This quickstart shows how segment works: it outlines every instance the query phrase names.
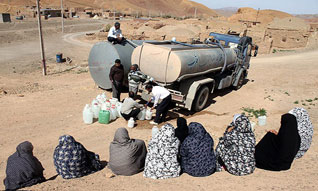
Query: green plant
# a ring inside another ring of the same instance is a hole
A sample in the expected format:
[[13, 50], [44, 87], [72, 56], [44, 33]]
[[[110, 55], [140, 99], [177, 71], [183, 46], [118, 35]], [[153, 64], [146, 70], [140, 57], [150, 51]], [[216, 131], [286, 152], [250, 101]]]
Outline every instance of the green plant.
[[258, 116], [267, 116], [267, 112], [264, 108], [260, 108], [262, 109], [258, 110]]
[[312, 102], [314, 100], [310, 99], [305, 100], [308, 102]]
[[272, 53], [276, 53], [278, 51], [275, 49], [273, 49]]
[[294, 104], [299, 104], [299, 101], [295, 101]]
[[284, 93], [288, 96], [289, 96], [291, 95], [287, 92]]
[[315, 99], [314, 97], [314, 101], [317, 101], [318, 100], [317, 96]]
[[245, 114], [245, 112], [248, 113], [248, 117], [252, 117], [255, 116], [253, 117], [258, 118], [260, 116], [267, 116], [267, 111], [263, 108], [262, 108], [258, 110], [256, 110], [252, 108], [244, 108], [246, 107], [242, 108], [242, 109], [244, 112]]
[[302, 103], [303, 106], [308, 106], [304, 103]]

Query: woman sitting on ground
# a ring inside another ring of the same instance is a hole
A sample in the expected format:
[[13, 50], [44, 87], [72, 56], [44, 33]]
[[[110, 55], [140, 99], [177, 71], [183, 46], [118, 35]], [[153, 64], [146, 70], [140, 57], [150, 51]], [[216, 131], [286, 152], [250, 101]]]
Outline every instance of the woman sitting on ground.
[[128, 132], [126, 128], [120, 128], [116, 130], [113, 142], [111, 142], [110, 147], [110, 155], [109, 166], [113, 173], [117, 175], [131, 176], [140, 172], [143, 171], [145, 163], [145, 159], [147, 151], [144, 141], [136, 139], [130, 139]]
[[212, 137], [210, 135], [204, 128], [200, 123], [192, 122], [189, 125], [189, 135], [185, 139], [180, 148], [181, 164], [182, 171], [192, 176], [199, 177], [208, 176], [215, 172], [216, 159], [213, 148], [214, 144]]
[[278, 132], [274, 130], [270, 130], [262, 139], [257, 145], [255, 151], [256, 167], [267, 170], [276, 171], [286, 170], [290, 169], [292, 163], [295, 158], [301, 158], [309, 148], [312, 140], [313, 132], [313, 127], [308, 114], [306, 110], [302, 108], [295, 108], [288, 113], [281, 116], [281, 127]]
[[103, 168], [101, 164], [98, 155], [92, 152], [86, 150], [82, 144], [75, 141], [73, 137], [69, 135], [64, 135], [59, 138], [59, 145], [55, 148], [54, 155], [54, 164], [56, 168], [57, 173], [63, 177], [61, 178], [68, 179], [77, 178], [93, 173]]
[[251, 127], [250, 121], [246, 116], [238, 114], [234, 116], [233, 122], [228, 126], [223, 136], [219, 140], [219, 142], [216, 148], [217, 164], [217, 171], [221, 171], [222, 167], [231, 174], [239, 176], [247, 175], [253, 173], [255, 169], [255, 156], [254, 158], [255, 150], [255, 136]]
[[178, 117], [180, 118], [177, 118], [177, 128], [175, 130], [175, 135], [179, 140], [181, 145], [185, 139], [188, 135], [188, 128], [186, 119], [182, 117]]
[[180, 174], [181, 169], [177, 159], [178, 150], [180, 142], [175, 136], [174, 128], [171, 124], [167, 124], [160, 128], [159, 131], [151, 139], [148, 145], [148, 152], [146, 158], [144, 173], [144, 177], [156, 179], [164, 179], [178, 177]]
[[14, 190], [22, 188], [31, 186], [41, 182], [45, 181], [43, 174], [44, 169], [41, 164], [39, 160], [33, 155], [33, 146], [30, 142], [26, 141], [19, 144], [16, 149], [16, 152], [9, 157], [7, 162], [6, 173], [6, 177], [4, 180], [5, 190]]

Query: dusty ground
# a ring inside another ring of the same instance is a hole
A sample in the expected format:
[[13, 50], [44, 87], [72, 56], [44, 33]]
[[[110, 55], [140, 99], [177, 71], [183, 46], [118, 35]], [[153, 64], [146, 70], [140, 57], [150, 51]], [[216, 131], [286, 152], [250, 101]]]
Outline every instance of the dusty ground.
[[[109, 160], [109, 145], [117, 128], [126, 126], [126, 122], [122, 118], [108, 125], [97, 124], [85, 125], [82, 121], [82, 109], [86, 103], [90, 103], [93, 98], [102, 91], [96, 88], [94, 82], [86, 69], [90, 45], [85, 42], [79, 42], [74, 38], [79, 34], [68, 34], [63, 37], [59, 34], [46, 38], [49, 72], [50, 76], [42, 77], [39, 62], [39, 49], [37, 41], [25, 41], [21, 43], [2, 44], [0, 51], [1, 60], [0, 81], [0, 149], [0, 180], [4, 179], [7, 157], [12, 154], [19, 143], [26, 140], [31, 141], [35, 147], [34, 153], [42, 163], [45, 169], [45, 178], [55, 177], [56, 173], [53, 163], [53, 151], [58, 142], [58, 137], [64, 134], [71, 134], [88, 149], [97, 153], [104, 162]], [[261, 56], [252, 60], [247, 83], [238, 91], [223, 91], [211, 97], [209, 106], [203, 111], [192, 115], [183, 110], [169, 112], [173, 118], [185, 115], [189, 122], [194, 121], [202, 123], [212, 136], [216, 145], [225, 128], [230, 122], [234, 114], [242, 112], [241, 107], [264, 108], [268, 111], [267, 125], [263, 127], [256, 126], [255, 131], [257, 142], [265, 134], [265, 130], [273, 128], [278, 130], [280, 123], [280, 116], [296, 106], [302, 106], [308, 109], [314, 126], [318, 126], [318, 101], [309, 102], [318, 96], [318, 71], [317, 66], [318, 50], [307, 52], [301, 52], [284, 55]], [[32, 187], [27, 189], [36, 190], [160, 190], [164, 189], [175, 190], [212, 190], [216, 189], [235, 190], [317, 190], [316, 181], [318, 177], [318, 133], [315, 129], [311, 148], [304, 157], [294, 162], [290, 171], [282, 172], [272, 172], [256, 169], [252, 175], [241, 177], [236, 177], [224, 172], [216, 173], [206, 178], [194, 178], [185, 174], [178, 178], [166, 180], [152, 180], [144, 178], [141, 173], [131, 177], [124, 177], [106, 178], [106, 169], [96, 173], [82, 178], [71, 180], [64, 180], [60, 177]], [[151, 135], [150, 126], [140, 122], [137, 127], [129, 130], [130, 136], [148, 141]], [[54, 64], [54, 57], [57, 52], [62, 52], [74, 60], [71, 64]], [[175, 119], [169, 121], [175, 126]], [[5, 188], [0, 185], [0, 190]]]

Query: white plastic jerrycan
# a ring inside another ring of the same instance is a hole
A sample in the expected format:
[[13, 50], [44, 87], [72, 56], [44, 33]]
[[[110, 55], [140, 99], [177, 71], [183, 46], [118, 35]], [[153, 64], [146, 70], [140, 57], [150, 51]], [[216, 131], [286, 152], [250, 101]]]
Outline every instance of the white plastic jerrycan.
[[116, 104], [116, 108], [118, 115], [118, 117], [122, 118], [121, 112], [122, 104], [121, 102], [117, 102]]
[[134, 118], [132, 116], [128, 121], [128, 126], [127, 124], [128, 128], [133, 128], [135, 124]]
[[266, 124], [266, 118], [268, 117], [264, 116], [259, 116], [258, 119], [258, 125], [261, 126], [265, 126]]
[[94, 115], [92, 110], [89, 104], [86, 104], [85, 108], [84, 106], [83, 115], [83, 120], [85, 124], [92, 124], [93, 122], [93, 115]]
[[144, 107], [139, 113], [137, 116], [138, 120], [142, 120], [140, 121], [145, 120], [146, 114], [146, 110]]
[[117, 108], [113, 108], [111, 107], [110, 109], [110, 113], [112, 120], [116, 120], [117, 118], [118, 113], [116, 109]]
[[146, 117], [145, 115], [146, 120], [151, 120], [152, 118], [153, 111], [152, 113], [151, 109], [148, 109], [146, 112]]
[[101, 109], [99, 102], [95, 99], [92, 101], [92, 107], [93, 117], [96, 119], [98, 119], [99, 113]]

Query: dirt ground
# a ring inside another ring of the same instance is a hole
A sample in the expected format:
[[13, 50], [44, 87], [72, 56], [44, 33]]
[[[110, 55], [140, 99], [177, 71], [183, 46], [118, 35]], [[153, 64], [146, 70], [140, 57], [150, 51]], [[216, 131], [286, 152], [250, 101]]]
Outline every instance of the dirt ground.
[[[0, 51], [1, 60], [0, 81], [0, 179], [4, 180], [7, 157], [12, 154], [19, 143], [26, 140], [30, 141], [34, 146], [34, 154], [42, 163], [45, 169], [44, 174], [46, 178], [51, 180], [27, 189], [34, 190], [160, 190], [164, 189], [175, 190], [212, 190], [216, 189], [233, 190], [317, 190], [318, 166], [318, 133], [315, 129], [311, 147], [304, 157], [295, 161], [290, 170], [283, 172], [273, 172], [256, 169], [254, 173], [248, 176], [240, 177], [233, 176], [226, 172], [220, 172], [204, 178], [196, 178], [183, 174], [179, 178], [164, 180], [152, 180], [143, 177], [142, 173], [129, 177], [106, 178], [106, 169], [84, 177], [71, 180], [64, 180], [59, 176], [55, 178], [56, 173], [53, 161], [53, 152], [61, 135], [70, 134], [88, 149], [99, 154], [102, 161], [109, 161], [109, 145], [117, 128], [126, 127], [127, 123], [122, 119], [118, 119], [107, 126], [96, 122], [90, 126], [82, 123], [82, 111], [86, 103], [90, 103], [103, 90], [97, 89], [87, 69], [87, 60], [91, 44], [76, 40], [82, 33], [62, 35], [58, 34], [46, 38], [48, 67], [49, 75], [45, 77], [42, 76], [40, 64], [39, 43], [35, 41], [25, 41], [6, 44], [1, 44]], [[241, 113], [243, 107], [260, 108], [266, 108], [268, 115], [266, 127], [255, 126], [255, 133], [257, 142], [264, 136], [266, 130], [279, 128], [281, 115], [287, 112], [294, 107], [301, 106], [307, 109], [316, 128], [318, 124], [318, 101], [314, 101], [318, 94], [318, 50], [261, 56], [252, 59], [247, 82], [239, 91], [224, 90], [211, 96], [208, 107], [203, 111], [195, 114], [179, 109], [171, 110], [169, 122], [176, 126], [176, 117], [185, 116], [189, 122], [201, 122], [213, 138], [216, 146], [219, 138], [236, 113]], [[127, 130], [132, 138], [144, 139], [147, 144], [151, 136], [150, 126], [144, 122], [138, 122], [137, 128]], [[64, 56], [72, 58], [73, 62], [69, 64], [58, 64], [54, 63], [56, 52], [62, 52]], [[0, 190], [5, 189], [1, 183]], [[109, 98], [111, 93], [107, 92]]]

